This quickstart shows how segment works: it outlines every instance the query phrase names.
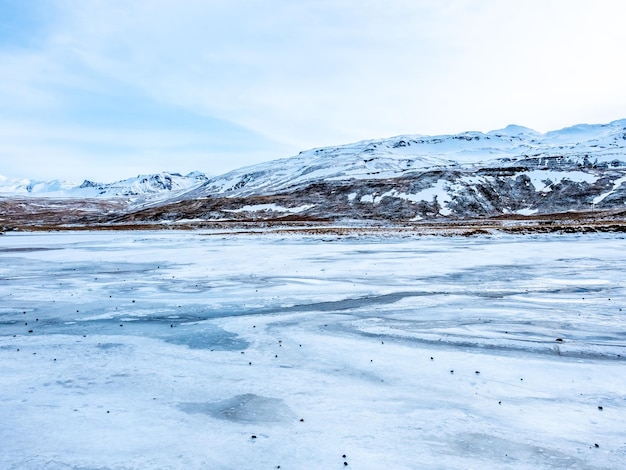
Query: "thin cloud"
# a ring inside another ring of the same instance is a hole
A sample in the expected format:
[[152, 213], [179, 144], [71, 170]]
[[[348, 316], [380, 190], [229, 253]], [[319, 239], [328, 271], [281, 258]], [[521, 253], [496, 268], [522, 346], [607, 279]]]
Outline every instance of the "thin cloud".
[[[98, 159], [106, 158], [106, 135], [123, 143], [127, 157], [151, 155], [156, 166], [171, 167], [169, 153], [154, 151], [159, 148], [178, 150], [177, 161], [195, 161], [205, 144], [206, 166], [196, 169], [212, 171], [215, 155], [238, 155], [231, 167], [290, 155], [307, 148], [399, 134], [432, 134], [500, 128], [512, 122], [544, 131], [580, 122], [606, 122], [622, 117], [626, 104], [620, 46], [626, 42], [626, 31], [621, 24], [626, 8], [619, 0], [534, 0], [502, 2], [493, 0], [405, 1], [184, 1], [60, 1], [40, 4], [42, 9], [55, 9], [51, 19], [44, 27], [25, 22], [37, 30], [36, 39], [22, 45], [19, 37], [0, 45], [2, 119], [27, 129], [34, 121], [40, 130], [81, 128], [56, 142], [56, 150], [81, 146], [80, 155], [96, 155]], [[17, 147], [27, 156], [28, 143], [20, 143], [20, 130], [2, 133], [6, 144], [0, 148], [3, 167]], [[193, 116], [190, 133], [180, 126], [182, 115]], [[198, 126], [202, 119], [221, 125]], [[45, 139], [34, 143], [45, 152]], [[194, 145], [174, 145], [189, 138]], [[94, 164], [94, 159], [85, 159], [85, 168]]]

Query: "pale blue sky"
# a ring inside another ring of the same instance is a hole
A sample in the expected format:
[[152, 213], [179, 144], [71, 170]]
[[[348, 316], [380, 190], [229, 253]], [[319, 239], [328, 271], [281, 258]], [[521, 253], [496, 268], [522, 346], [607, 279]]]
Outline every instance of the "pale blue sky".
[[626, 2], [615, 0], [23, 0], [0, 0], [0, 175], [42, 179], [63, 178], [80, 182], [83, 178], [106, 181], [165, 170], [185, 173], [194, 170], [213, 174], [275, 158], [287, 157], [309, 148], [404, 134], [442, 134], [473, 130], [488, 131], [514, 123], [545, 131], [579, 123], [602, 123], [626, 117], [626, 69], [624, 61]]

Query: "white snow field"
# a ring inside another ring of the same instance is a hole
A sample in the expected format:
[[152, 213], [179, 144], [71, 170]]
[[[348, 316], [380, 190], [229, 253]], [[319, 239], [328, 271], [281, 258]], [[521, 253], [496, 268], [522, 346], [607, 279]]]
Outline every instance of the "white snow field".
[[89, 232], [14, 234], [0, 236], [0, 469], [387, 469], [626, 469], [626, 238], [616, 235], [571, 235], [452, 237], [348, 237], [280, 235], [233, 235], [204, 232]]

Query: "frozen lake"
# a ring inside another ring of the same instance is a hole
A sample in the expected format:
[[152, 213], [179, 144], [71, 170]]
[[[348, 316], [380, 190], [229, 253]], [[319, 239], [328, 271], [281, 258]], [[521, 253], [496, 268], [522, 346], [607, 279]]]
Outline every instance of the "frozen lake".
[[10, 233], [0, 238], [0, 469], [331, 469], [346, 468], [365, 469], [610, 469], [626, 468], [626, 239], [612, 235], [577, 235], [407, 238], [253, 235], [219, 235], [195, 232]]

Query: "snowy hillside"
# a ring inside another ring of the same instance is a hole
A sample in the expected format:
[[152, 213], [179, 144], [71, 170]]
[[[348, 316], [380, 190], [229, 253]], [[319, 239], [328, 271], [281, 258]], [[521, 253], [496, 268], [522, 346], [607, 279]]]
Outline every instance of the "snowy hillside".
[[151, 220], [203, 219], [208, 220], [293, 217], [294, 213], [302, 217], [341, 219], [421, 220], [436, 217], [462, 218], [511, 214], [524, 215], [625, 207], [626, 194], [626, 119], [603, 125], [581, 125], [542, 134], [520, 126], [512, 126], [487, 133], [473, 132], [440, 136], [403, 136], [306, 151], [294, 157], [265, 163], [241, 169], [210, 179], [203, 184], [171, 200], [171, 206], [144, 214]]
[[22, 196], [83, 198], [141, 196], [175, 192], [183, 190], [188, 190], [206, 181], [206, 176], [199, 172], [193, 172], [184, 176], [177, 173], [162, 172], [158, 174], [143, 175], [112, 183], [99, 183], [86, 180], [80, 185], [70, 182], [57, 180], [47, 181], [40, 181], [25, 179], [10, 179], [0, 175], [0, 196]]
[[619, 120], [606, 125], [580, 125], [542, 134], [520, 126], [512, 126], [487, 133], [469, 132], [454, 135], [432, 136], [402, 136], [386, 139], [372, 140], [335, 147], [321, 148], [302, 152], [297, 156], [243, 168], [209, 180], [199, 189], [206, 194], [220, 194], [232, 196], [246, 196], [289, 190], [316, 182], [356, 179], [381, 179], [418, 174], [426, 170], [506, 166], [511, 167], [521, 164], [543, 168], [584, 165], [626, 167], [626, 120]]

